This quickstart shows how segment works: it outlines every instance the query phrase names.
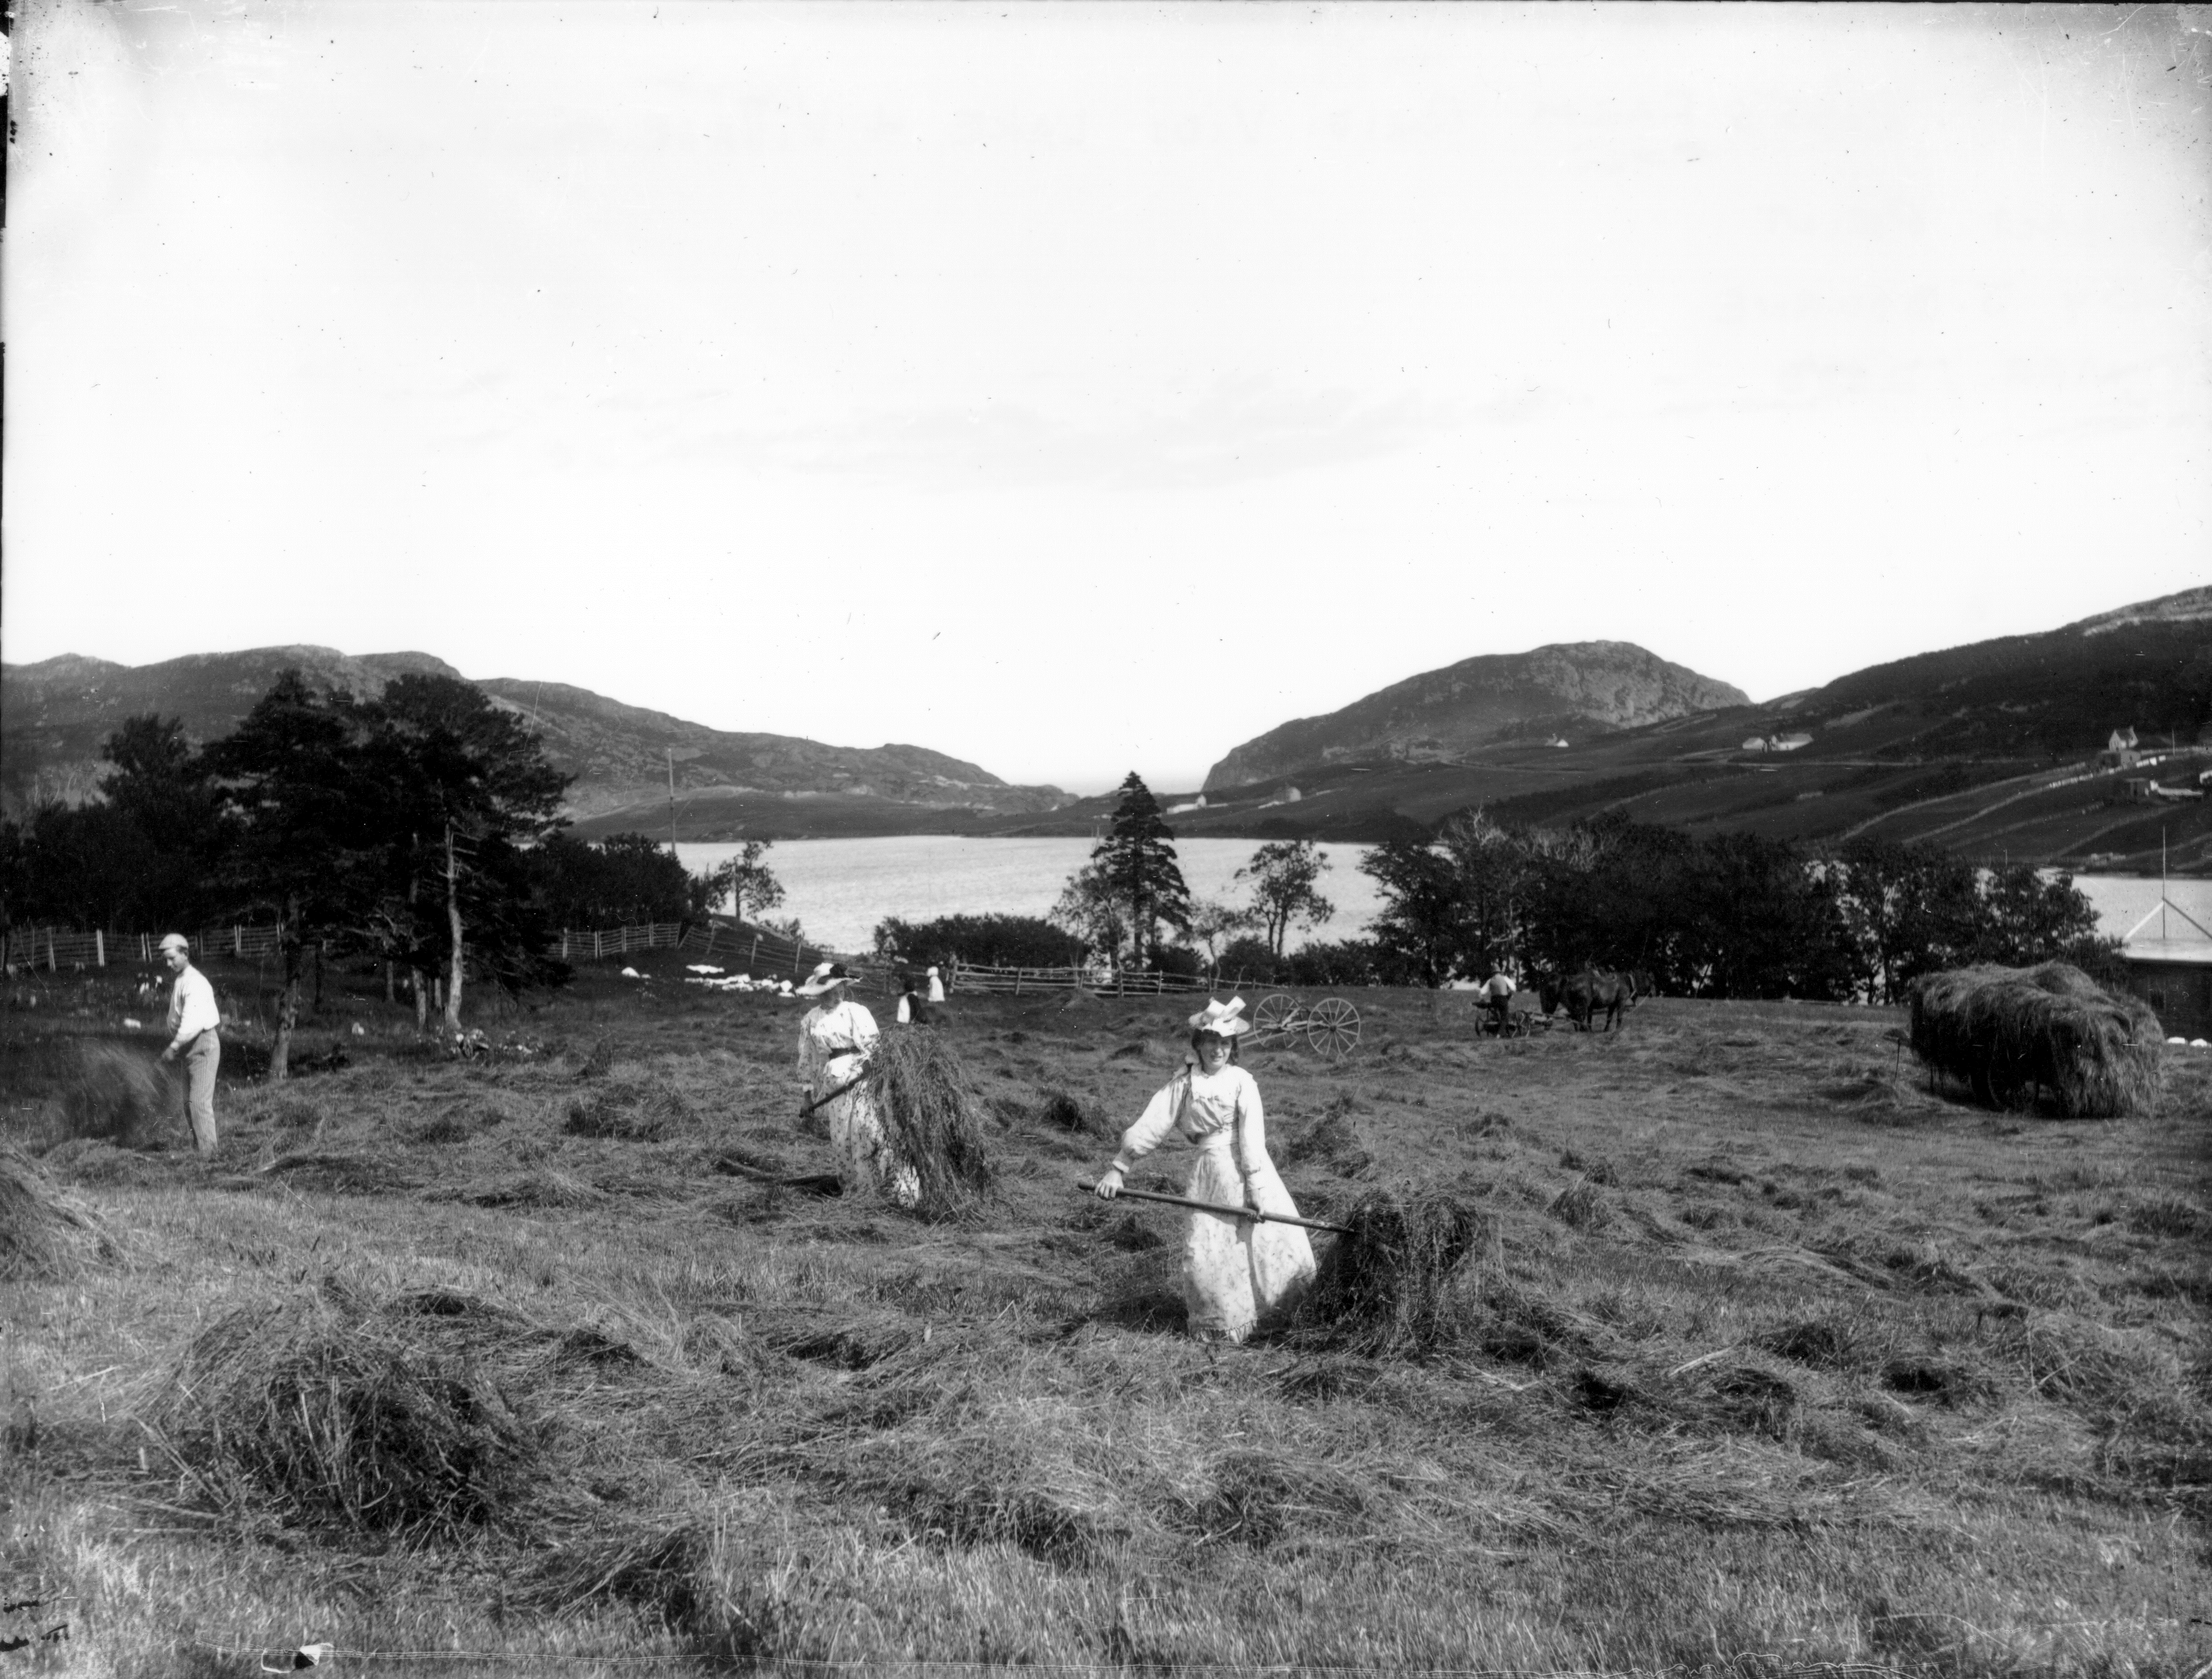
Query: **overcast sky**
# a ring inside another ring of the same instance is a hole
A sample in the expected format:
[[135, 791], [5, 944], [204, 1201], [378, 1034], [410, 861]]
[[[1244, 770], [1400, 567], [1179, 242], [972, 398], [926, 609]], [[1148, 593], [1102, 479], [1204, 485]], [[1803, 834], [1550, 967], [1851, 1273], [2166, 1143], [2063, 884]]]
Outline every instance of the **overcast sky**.
[[2203, 8], [570, 3], [29, 3], [20, 6], [6, 251], [5, 659], [81, 653], [129, 663], [283, 642], [435, 653], [470, 676], [557, 679], [720, 727], [933, 746], [1012, 778], [1095, 790], [1131, 770], [1177, 789], [1250, 735], [1460, 658], [1584, 639], [1626, 639], [1764, 699], [1912, 651], [2038, 629], [2212, 579], [2212, 15]]

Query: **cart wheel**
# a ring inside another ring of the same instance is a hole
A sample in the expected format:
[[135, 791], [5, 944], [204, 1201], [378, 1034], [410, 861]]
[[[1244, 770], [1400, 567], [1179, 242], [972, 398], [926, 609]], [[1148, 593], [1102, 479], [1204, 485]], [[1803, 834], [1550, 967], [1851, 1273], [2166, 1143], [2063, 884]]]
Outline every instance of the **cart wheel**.
[[1360, 1042], [1360, 1023], [1357, 1007], [1343, 999], [1332, 997], [1323, 999], [1313, 1007], [1308, 1028], [1308, 1042], [1313, 1049], [1333, 1060], [1347, 1055]]
[[1254, 1016], [1255, 1035], [1265, 1037], [1287, 1030], [1288, 1022], [1297, 1009], [1296, 1000], [1285, 994], [1276, 993], [1264, 997], [1259, 1004]]

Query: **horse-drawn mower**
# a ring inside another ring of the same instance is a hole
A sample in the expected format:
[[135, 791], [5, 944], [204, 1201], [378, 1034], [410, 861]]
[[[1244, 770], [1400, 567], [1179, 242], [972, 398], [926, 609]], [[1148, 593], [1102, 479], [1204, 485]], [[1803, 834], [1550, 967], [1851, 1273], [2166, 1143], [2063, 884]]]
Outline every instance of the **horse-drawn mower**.
[[1310, 1004], [1288, 994], [1276, 993], [1262, 998], [1253, 1017], [1253, 1044], [1291, 1043], [1302, 1038], [1312, 1050], [1333, 1061], [1347, 1056], [1360, 1041], [1360, 1017], [1356, 1006], [1340, 997], [1325, 997]]

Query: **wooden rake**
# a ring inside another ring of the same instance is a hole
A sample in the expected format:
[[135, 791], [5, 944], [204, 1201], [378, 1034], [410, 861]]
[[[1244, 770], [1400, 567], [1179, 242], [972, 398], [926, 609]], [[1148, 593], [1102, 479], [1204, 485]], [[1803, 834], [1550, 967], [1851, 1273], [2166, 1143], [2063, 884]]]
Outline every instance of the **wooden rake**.
[[[1313, 1230], [1343, 1235], [1352, 1234], [1349, 1227], [1237, 1206], [1226, 1206], [1172, 1195], [1123, 1188], [1117, 1192], [1116, 1199], [1127, 1198], [1179, 1207], [1240, 1219], [1284, 1223]], [[1082, 1193], [1095, 1194], [1093, 1187], [1079, 1180], [1074, 1186]]]

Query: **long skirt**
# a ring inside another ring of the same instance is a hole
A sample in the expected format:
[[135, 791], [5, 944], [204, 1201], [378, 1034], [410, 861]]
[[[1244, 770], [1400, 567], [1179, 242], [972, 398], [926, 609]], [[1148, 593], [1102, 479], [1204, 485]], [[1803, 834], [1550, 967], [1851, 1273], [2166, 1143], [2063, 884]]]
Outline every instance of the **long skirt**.
[[[1243, 1341], [1256, 1325], [1294, 1308], [1315, 1274], [1316, 1262], [1308, 1233], [1300, 1226], [1193, 1212], [1187, 1224], [1182, 1268], [1182, 1284], [1190, 1334], [1200, 1337]], [[1224, 1205], [1242, 1205], [1243, 1189], [1227, 1149], [1202, 1148], [1186, 1192], [1188, 1198]], [[1255, 1174], [1255, 1200], [1261, 1210], [1297, 1216], [1297, 1210], [1278, 1174], [1269, 1165]]]
[[842, 1173], [858, 1190], [884, 1194], [899, 1207], [911, 1208], [920, 1201], [919, 1176], [913, 1165], [900, 1157], [887, 1135], [872, 1086], [863, 1085], [830, 1102], [825, 1108], [832, 1144], [842, 1165]]

